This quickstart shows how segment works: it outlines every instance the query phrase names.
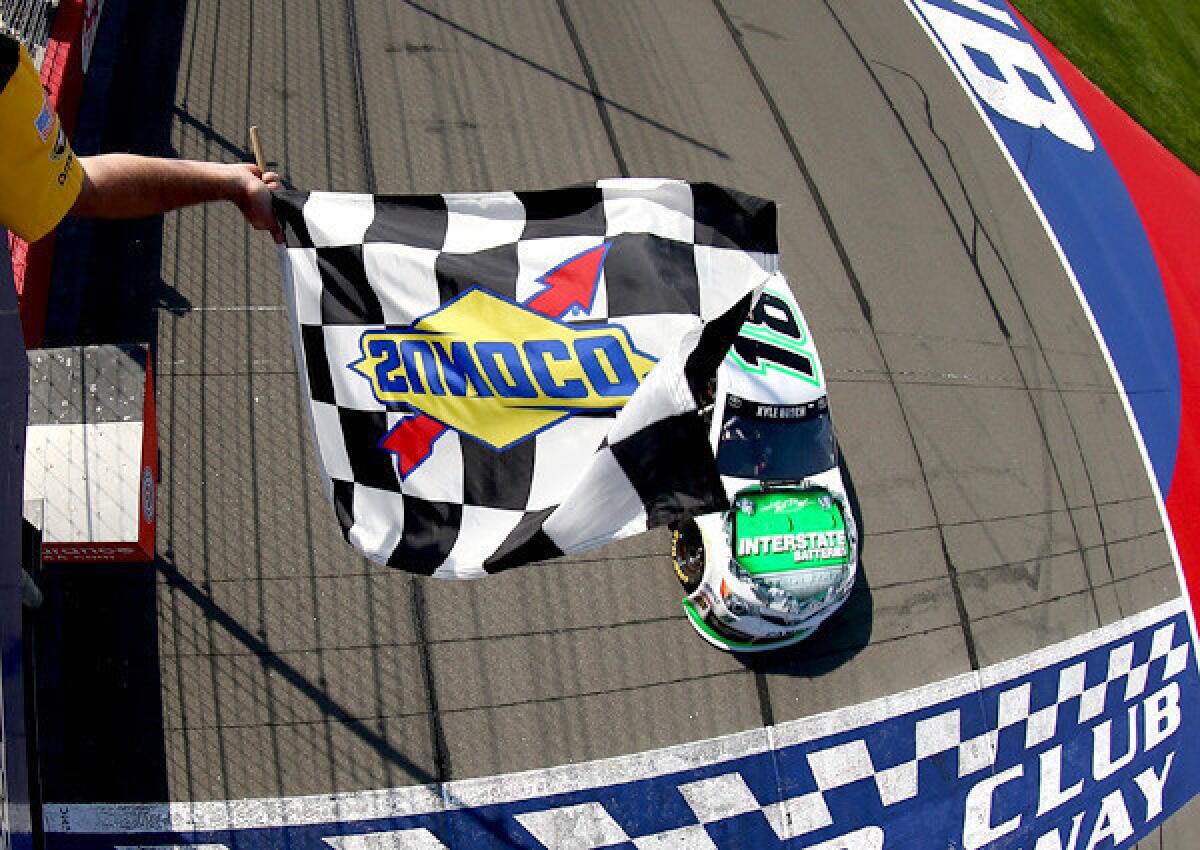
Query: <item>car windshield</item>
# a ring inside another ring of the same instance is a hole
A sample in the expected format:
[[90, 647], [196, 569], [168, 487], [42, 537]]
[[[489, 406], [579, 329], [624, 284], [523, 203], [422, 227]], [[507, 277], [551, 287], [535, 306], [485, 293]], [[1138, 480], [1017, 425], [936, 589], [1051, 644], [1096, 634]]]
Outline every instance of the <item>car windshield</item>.
[[717, 456], [719, 473], [726, 476], [771, 481], [790, 481], [826, 471], [836, 465], [837, 457], [831, 418], [824, 397], [816, 403], [796, 406], [757, 405], [730, 396], [731, 403], [726, 407]]

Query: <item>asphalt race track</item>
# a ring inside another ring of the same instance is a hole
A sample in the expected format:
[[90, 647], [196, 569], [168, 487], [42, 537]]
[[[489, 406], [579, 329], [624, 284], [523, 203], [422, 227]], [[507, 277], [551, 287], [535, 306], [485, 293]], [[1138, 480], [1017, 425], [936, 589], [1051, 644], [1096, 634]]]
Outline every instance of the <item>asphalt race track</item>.
[[[97, 53], [112, 79], [107, 101], [89, 104], [102, 148], [232, 161], [248, 158], [246, 127], [259, 124], [269, 158], [296, 188], [402, 193], [550, 187], [615, 175], [672, 176], [723, 183], [779, 202], [782, 263], [822, 351], [838, 435], [861, 510], [864, 544], [861, 578], [849, 605], [812, 640], [787, 653], [744, 660], [709, 649], [684, 621], [664, 533], [472, 583], [436, 583], [368, 565], [345, 544], [322, 494], [300, 398], [274, 246], [229, 208], [197, 208], [156, 221], [94, 228], [79, 327], [83, 341], [151, 340], [156, 350], [162, 476], [157, 563], [148, 568], [47, 570], [39, 675], [44, 798], [57, 802], [185, 801], [310, 794], [421, 784], [586, 761], [751, 729], [915, 687], [1075, 636], [1179, 595], [1176, 574], [1144, 468], [1105, 362], [1071, 285], [1016, 179], [952, 74], [900, 0], [699, 0], [683, 2], [556, 0], [167, 2], [147, 13], [110, 0]], [[1184, 848], [1194, 805], [1138, 846]]]

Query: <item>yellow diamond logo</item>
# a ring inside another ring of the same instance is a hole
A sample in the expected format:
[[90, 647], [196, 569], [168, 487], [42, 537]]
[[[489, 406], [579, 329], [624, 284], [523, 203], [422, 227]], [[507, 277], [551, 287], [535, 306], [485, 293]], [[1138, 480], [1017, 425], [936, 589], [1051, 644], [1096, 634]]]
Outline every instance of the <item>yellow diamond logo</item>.
[[389, 405], [406, 405], [449, 427], [474, 437], [497, 449], [504, 449], [577, 413], [622, 409], [656, 361], [635, 348], [625, 328], [608, 324], [569, 324], [556, 321], [480, 287], [474, 287], [406, 328], [365, 331], [360, 340], [361, 357], [349, 366], [370, 382], [377, 401]]

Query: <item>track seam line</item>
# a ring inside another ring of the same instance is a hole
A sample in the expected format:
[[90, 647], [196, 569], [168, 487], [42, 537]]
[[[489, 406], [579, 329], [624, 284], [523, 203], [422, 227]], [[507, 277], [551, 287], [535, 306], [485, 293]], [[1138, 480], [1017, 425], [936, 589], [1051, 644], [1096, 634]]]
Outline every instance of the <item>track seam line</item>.
[[589, 59], [588, 59], [576, 27], [565, 4], [565, 0], [557, 0], [557, 6], [567, 32], [578, 58], [588, 84], [588, 89], [596, 108], [614, 156], [619, 175], [623, 177], [630, 177], [630, 172], [622, 151], [608, 109], [606, 99], [601, 95], [597, 79]]
[[[209, 529], [209, 508], [208, 487], [201, 487], [201, 524], [203, 531], [203, 587], [211, 596]], [[209, 91], [207, 101], [207, 119], [211, 124], [216, 79], [215, 68], [220, 67], [217, 61], [218, 23], [221, 13], [221, 0], [216, 1], [214, 14], [212, 56], [209, 71]], [[221, 691], [216, 664], [209, 663], [209, 672], [211, 691], [214, 695], [213, 706], [214, 715], [218, 725], [222, 725]], [[205, 400], [199, 413], [201, 457], [208, 458], [209, 439], [207, 394], [202, 390], [201, 398]], [[203, 265], [208, 266], [207, 257], [211, 256], [209, 250], [209, 208], [205, 207], [202, 212]], [[223, 768], [229, 762], [224, 736], [217, 735], [218, 759]], [[207, 360], [208, 348], [207, 335], [204, 330], [207, 320], [207, 316], [201, 316], [202, 330], [201, 352], [202, 362]], [[220, 780], [224, 797], [228, 799], [232, 793], [228, 771], [221, 769]], [[206, 619], [206, 629], [209, 645], [214, 645], [215, 624]], [[207, 273], [203, 276], [202, 301], [207, 302], [210, 277]], [[211, 140], [205, 139], [203, 143], [206, 157], [211, 154]], [[189, 771], [189, 784], [193, 775]]]
[[[263, 581], [262, 496], [257, 465], [258, 429], [252, 412], [247, 423], [250, 462], [248, 472], [254, 543], [253, 562], [256, 575], [253, 580], [258, 611], [258, 636], [268, 646], [266, 585]], [[277, 713], [273, 684], [265, 657], [257, 656], [259, 670], [262, 674], [268, 720], [270, 745], [274, 762], [274, 775], [276, 792], [282, 796], [283, 753], [276, 727]], [[255, 410], [253, 358], [253, 326], [247, 321], [246, 329], [245, 359], [246, 363], [245, 400], [247, 412]], [[247, 68], [254, 69], [254, 0], [249, 0], [246, 13], [251, 25], [242, 31], [246, 34]], [[253, 73], [247, 72], [245, 76], [244, 105], [243, 121], [247, 127], [254, 123], [251, 113], [253, 98]], [[250, 229], [243, 230], [244, 252], [244, 283], [247, 301], [251, 290], [251, 275]]]
[[[165, 471], [168, 477], [166, 541], [165, 557], [174, 560], [173, 547], [177, 512], [172, 507], [178, 503], [174, 497], [177, 488], [176, 461], [178, 455], [175, 450], [178, 418], [177, 394], [174, 390], [174, 375], [173, 370], [169, 378], [173, 385], [166, 408], [169, 412], [170, 427], [167, 438], [168, 451]], [[193, 6], [183, 14], [185, 29], [191, 12], [191, 27], [182, 97], [183, 105], [187, 105], [196, 53], [197, 32], [199, 27], [199, 9]], [[192, 742], [184, 735], [181, 744], [188, 798], [195, 799], [195, 785], [193, 777], [193, 759]], [[179, 622], [180, 614], [179, 594], [167, 584], [173, 638], [181, 634]], [[175, 226], [174, 279], [179, 280], [182, 234], [181, 228]], [[177, 674], [181, 672], [182, 658], [189, 657], [180, 652], [176, 639], [173, 656], [174, 666]], [[163, 500], [161, 477], [164, 471], [160, 464], [160, 480], [157, 484], [156, 502]], [[179, 340], [178, 335], [173, 333], [170, 340], [173, 353], [178, 353]], [[180, 700], [180, 716], [186, 721], [188, 710], [186, 703]], [[162, 674], [162, 659], [159, 647], [155, 647], [154, 652], [160, 656], [160, 677]], [[166, 728], [159, 731], [164, 740], [165, 751]], [[204, 516], [204, 495], [201, 499], [201, 515]], [[201, 433], [201, 451], [203, 452], [204, 440], [202, 428]], [[160, 522], [163, 512], [155, 506]], [[156, 551], [156, 561], [164, 560]], [[207, 275], [201, 287], [207, 288]], [[204, 414], [202, 405], [200, 415], [201, 424]], [[156, 322], [156, 346], [159, 341]], [[164, 711], [163, 726], [167, 726]], [[164, 797], [169, 789], [164, 788]], [[162, 438], [162, 431], [160, 427], [160, 442]], [[160, 382], [167, 376], [160, 376]], [[211, 646], [211, 631], [209, 635]]]
[[[304, 526], [309, 590], [314, 613], [318, 610], [317, 568], [315, 556], [315, 543], [311, 520], [311, 506], [308, 487], [301, 487], [301, 497], [305, 519]], [[317, 649], [313, 650], [316, 657], [317, 685], [323, 691], [328, 691], [329, 683], [326, 667], [321, 618], [317, 617], [314, 626]], [[328, 779], [331, 787], [336, 787], [336, 769], [333, 727], [328, 717], [324, 717], [321, 723], [325, 748], [328, 755]], [[282, 99], [281, 113], [283, 134], [281, 163], [290, 162], [290, 97]], [[287, 77], [286, 71], [290, 54], [288, 47], [288, 0], [283, 0], [280, 6], [280, 28], [284, 74], [283, 84]], [[304, 481], [309, 480], [311, 462], [304, 428], [297, 428], [300, 477]], [[297, 376], [293, 395], [297, 422], [306, 422], [309, 412], [305, 409], [300, 381]], [[325, 148], [326, 184], [333, 179], [328, 143]], [[323, 110], [327, 104], [327, 94], [324, 75], [321, 75], [321, 94]], [[321, 28], [318, 20], [318, 51], [324, 68], [324, 46], [320, 36]]]
[[[434, 763], [435, 781], [440, 784], [449, 781], [451, 774], [451, 757], [441, 718], [436, 681], [429, 645], [425, 596], [419, 580], [411, 583], [410, 606], [418, 638], [416, 645], [425, 686]], [[344, 6], [354, 99], [354, 106], [361, 147], [362, 163], [367, 192], [373, 194], [377, 192], [362, 63], [362, 55], [354, 0], [350, 0]], [[374, 633], [374, 613], [371, 605], [371, 595], [368, 590], [368, 629]], [[378, 676], [378, 664], [376, 645], [371, 644], [374, 673]], [[387, 746], [391, 747], [384, 726], [378, 733]]]

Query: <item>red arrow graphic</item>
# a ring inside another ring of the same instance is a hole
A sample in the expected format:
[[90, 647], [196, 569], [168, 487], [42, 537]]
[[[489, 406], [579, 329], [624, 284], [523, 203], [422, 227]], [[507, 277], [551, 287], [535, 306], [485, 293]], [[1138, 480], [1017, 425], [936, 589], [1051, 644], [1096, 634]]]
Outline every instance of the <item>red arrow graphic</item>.
[[524, 303], [528, 308], [542, 315], [552, 318], [562, 318], [575, 307], [585, 312], [590, 312], [598, 287], [601, 271], [611, 243], [606, 242], [566, 261], [548, 272], [537, 280], [547, 288]]
[[418, 413], [399, 422], [380, 443], [380, 447], [396, 455], [399, 473], [402, 481], [430, 455], [434, 443], [447, 428], [426, 415]]
[[[567, 260], [537, 279], [546, 288], [523, 303], [527, 308], [548, 318], [559, 319], [575, 308], [588, 312], [593, 305], [603, 267], [611, 242], [605, 242]], [[428, 458], [435, 442], [447, 428], [426, 415], [418, 413], [400, 421], [379, 444], [381, 448], [396, 455], [399, 474], [402, 480]]]

